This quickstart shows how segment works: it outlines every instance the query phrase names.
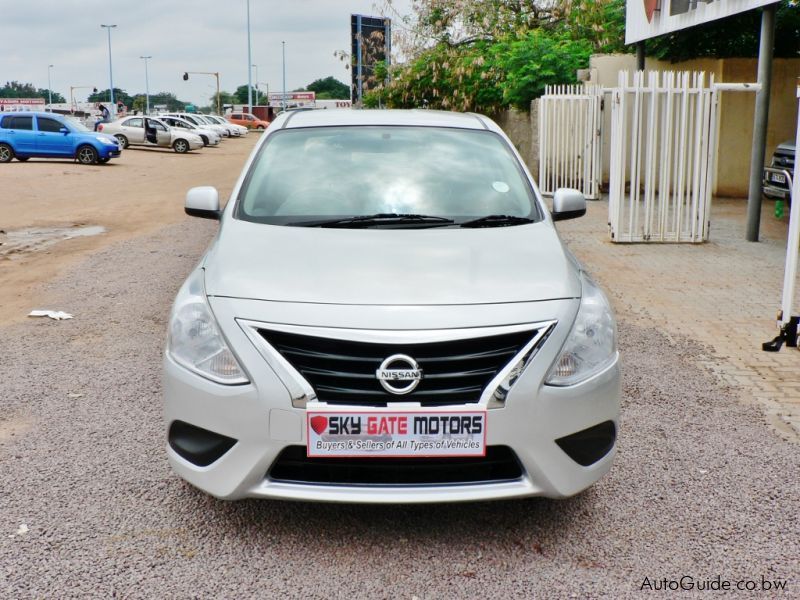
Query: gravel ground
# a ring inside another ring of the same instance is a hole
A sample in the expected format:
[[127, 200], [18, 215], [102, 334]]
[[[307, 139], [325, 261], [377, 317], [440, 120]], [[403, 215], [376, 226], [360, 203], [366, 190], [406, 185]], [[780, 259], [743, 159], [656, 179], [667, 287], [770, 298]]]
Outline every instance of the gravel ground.
[[[788, 588], [779, 597], [800, 597], [800, 451], [770, 432], [759, 409], [737, 402], [737, 394], [694, 366], [700, 347], [671, 345], [659, 332], [622, 321], [620, 331], [624, 368], [623, 418], [619, 457], [610, 475], [576, 498], [425, 507], [326, 505], [264, 501], [221, 502], [198, 492], [170, 473], [164, 453], [160, 390], [160, 359], [168, 309], [176, 290], [214, 232], [214, 223], [190, 220], [146, 238], [120, 243], [95, 255], [46, 290], [54, 302], [44, 307], [75, 313], [74, 321], [31, 320], [1, 330], [0, 364], [0, 598], [122, 597], [141, 598], [360, 597], [385, 598], [494, 597], [639, 597], [643, 582], [679, 578], [738, 580], [788, 579]], [[746, 596], [773, 597], [775, 592]]]

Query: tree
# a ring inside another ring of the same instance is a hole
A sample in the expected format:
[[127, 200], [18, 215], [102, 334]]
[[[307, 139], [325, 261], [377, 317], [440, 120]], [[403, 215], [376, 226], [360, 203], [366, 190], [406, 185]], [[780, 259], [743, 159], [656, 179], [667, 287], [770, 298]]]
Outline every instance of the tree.
[[[247, 83], [238, 87], [237, 88], [233, 95], [236, 101], [230, 103], [247, 104], [248, 102], [248, 88]], [[257, 98], [257, 93], [255, 87], [251, 87], [252, 99], [255, 104], [256, 96]]]
[[[221, 106], [232, 104], [242, 103], [237, 101], [237, 97], [235, 95], [225, 91], [220, 91], [219, 95], [220, 97], [219, 102]], [[217, 102], [217, 98], [216, 93], [210, 97], [210, 103], [216, 110]]]
[[346, 84], [338, 80], [331, 75], [323, 79], [317, 79], [306, 87], [306, 90], [316, 92], [316, 99], [337, 99], [350, 98], [350, 87]]
[[[48, 90], [41, 88], [35, 88], [32, 84], [14, 81], [8, 82], [2, 87], [0, 87], [0, 98], [41, 98], [48, 102]], [[66, 101], [62, 95], [52, 90], [51, 94], [53, 103], [65, 103]]]
[[[114, 103], [122, 102], [126, 107], [132, 107], [134, 98], [122, 89], [114, 88]], [[86, 101], [90, 102], [108, 103], [110, 100], [110, 88], [96, 92], [90, 95]]]

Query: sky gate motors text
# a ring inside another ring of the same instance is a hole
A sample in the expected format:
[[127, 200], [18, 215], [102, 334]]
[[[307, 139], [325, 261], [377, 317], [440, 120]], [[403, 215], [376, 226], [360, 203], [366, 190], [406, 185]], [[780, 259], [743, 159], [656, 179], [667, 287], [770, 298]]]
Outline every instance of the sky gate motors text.
[[477, 415], [454, 415], [410, 415], [374, 416], [364, 417], [360, 415], [351, 416], [339, 415], [329, 415], [327, 433], [333, 435], [359, 435], [363, 433], [370, 435], [394, 434], [435, 435], [449, 434], [453, 435], [478, 434], [483, 433], [483, 419]]

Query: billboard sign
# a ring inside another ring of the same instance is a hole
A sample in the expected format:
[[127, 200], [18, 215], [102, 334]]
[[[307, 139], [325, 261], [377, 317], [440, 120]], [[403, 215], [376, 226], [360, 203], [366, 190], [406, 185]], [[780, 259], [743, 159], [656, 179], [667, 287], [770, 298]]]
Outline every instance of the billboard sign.
[[45, 111], [46, 100], [43, 98], [0, 98], [0, 112], [23, 111]]
[[374, 17], [362, 15], [351, 15], [351, 51], [352, 61], [351, 68], [352, 74], [351, 93], [353, 104], [360, 107], [364, 95], [369, 89], [377, 84], [374, 73], [376, 64], [384, 60], [388, 66], [390, 62], [391, 46], [391, 20], [383, 17]]
[[[302, 92], [286, 92], [285, 97], [287, 107], [298, 107], [315, 106], [316, 92], [310, 91]], [[273, 92], [268, 94], [268, 105], [272, 107], [281, 107], [285, 96], [280, 92]]]
[[626, 0], [626, 28], [625, 43], [629, 44], [747, 11], [774, 3], [778, 0]]

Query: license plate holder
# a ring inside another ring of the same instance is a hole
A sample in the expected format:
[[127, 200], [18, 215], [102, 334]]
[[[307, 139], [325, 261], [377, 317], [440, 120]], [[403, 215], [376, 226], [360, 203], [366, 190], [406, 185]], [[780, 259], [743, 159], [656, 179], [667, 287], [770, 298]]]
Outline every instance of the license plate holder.
[[306, 416], [307, 456], [313, 458], [355, 457], [362, 458], [387, 458], [474, 457], [486, 456], [486, 410], [462, 411], [348, 411], [308, 410]]
[[774, 183], [786, 184], [786, 178], [784, 174], [778, 173], [770, 173], [770, 180]]

